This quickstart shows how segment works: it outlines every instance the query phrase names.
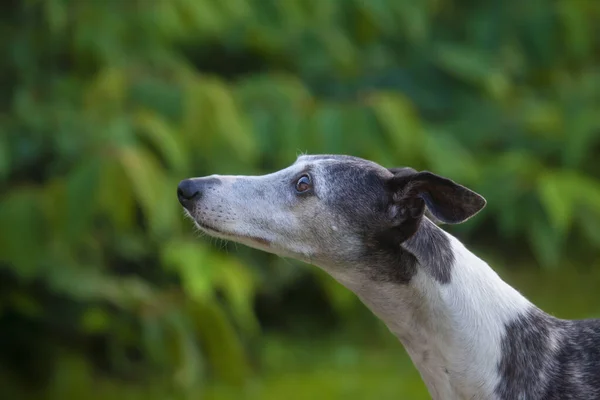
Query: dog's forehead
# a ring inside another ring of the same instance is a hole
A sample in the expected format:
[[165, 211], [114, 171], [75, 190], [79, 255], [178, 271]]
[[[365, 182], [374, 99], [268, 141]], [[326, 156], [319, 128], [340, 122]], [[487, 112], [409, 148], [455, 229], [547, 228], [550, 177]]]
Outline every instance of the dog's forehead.
[[374, 162], [357, 157], [345, 155], [303, 155], [299, 156], [293, 166], [313, 166], [323, 171], [339, 171], [344, 170], [348, 171], [357, 170], [365, 171], [370, 170], [386, 174], [387, 169]]

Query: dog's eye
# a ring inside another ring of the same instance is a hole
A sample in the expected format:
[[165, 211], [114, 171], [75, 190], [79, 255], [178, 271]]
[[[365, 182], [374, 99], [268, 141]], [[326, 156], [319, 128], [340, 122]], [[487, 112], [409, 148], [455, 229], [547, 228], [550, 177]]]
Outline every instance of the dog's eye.
[[300, 177], [296, 183], [296, 188], [297, 192], [302, 193], [303, 193], [311, 189], [312, 185], [311, 180], [309, 175], [304, 175]]

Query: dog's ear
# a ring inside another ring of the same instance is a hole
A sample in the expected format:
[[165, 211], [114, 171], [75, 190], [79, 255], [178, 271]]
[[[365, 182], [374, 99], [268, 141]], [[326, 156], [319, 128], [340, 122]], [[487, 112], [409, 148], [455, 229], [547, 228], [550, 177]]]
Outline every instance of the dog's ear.
[[412, 175], [417, 173], [418, 171], [412, 168], [408, 167], [399, 167], [395, 168], [391, 168], [387, 169], [396, 177], [399, 177]]
[[486, 201], [483, 197], [471, 190], [450, 180], [427, 171], [419, 172], [411, 172], [410, 169], [400, 168], [390, 180], [394, 203], [398, 205], [401, 213], [412, 218], [417, 218], [423, 215], [426, 208], [438, 221], [449, 224], [459, 224], [474, 216], [486, 206]]

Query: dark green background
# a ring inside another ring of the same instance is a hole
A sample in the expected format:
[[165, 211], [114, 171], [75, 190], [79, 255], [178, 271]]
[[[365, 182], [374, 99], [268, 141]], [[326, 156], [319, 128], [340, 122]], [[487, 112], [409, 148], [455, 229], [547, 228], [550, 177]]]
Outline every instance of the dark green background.
[[600, 168], [600, 1], [594, 0], [72, 0], [9, 0], [0, 4], [0, 396], [4, 399], [241, 399], [309, 399], [428, 398], [424, 387], [401, 347], [353, 295], [313, 267], [198, 236], [181, 211], [174, 192], [179, 179], [210, 174], [256, 174], [289, 166], [299, 153], [344, 153], [368, 158], [390, 167], [408, 165], [445, 175], [476, 190], [489, 200], [484, 213], [451, 231], [533, 301], [558, 316], [572, 318], [599, 316]]

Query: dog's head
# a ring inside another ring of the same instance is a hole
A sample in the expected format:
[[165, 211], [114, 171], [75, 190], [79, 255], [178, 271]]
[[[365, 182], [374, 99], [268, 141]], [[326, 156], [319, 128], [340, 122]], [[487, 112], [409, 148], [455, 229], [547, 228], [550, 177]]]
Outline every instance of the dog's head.
[[379, 241], [392, 239], [398, 246], [417, 232], [426, 211], [441, 222], [452, 224], [461, 223], [479, 212], [485, 205], [484, 197], [450, 180], [428, 172], [418, 172], [410, 168], [387, 169], [375, 163], [355, 157], [334, 155], [300, 156], [290, 167], [271, 174], [260, 176], [212, 176], [181, 181], [177, 191], [179, 200], [199, 228], [210, 235], [237, 242], [273, 253], [319, 264], [350, 263], [366, 253], [376, 251]]

